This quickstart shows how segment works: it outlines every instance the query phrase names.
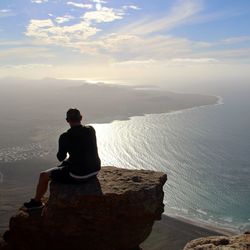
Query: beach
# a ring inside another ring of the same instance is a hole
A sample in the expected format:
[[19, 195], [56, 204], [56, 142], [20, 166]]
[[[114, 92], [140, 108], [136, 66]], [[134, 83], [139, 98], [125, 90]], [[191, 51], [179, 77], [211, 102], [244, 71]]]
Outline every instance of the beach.
[[210, 227], [209, 229], [204, 227], [198, 226], [195, 222], [194, 224], [186, 222], [186, 221], [163, 215], [160, 221], [155, 222], [151, 235], [147, 239], [141, 246], [143, 250], [182, 250], [187, 243], [192, 240], [202, 237], [221, 235], [230, 235], [234, 234], [226, 230], [218, 229], [214, 228], [214, 230]]

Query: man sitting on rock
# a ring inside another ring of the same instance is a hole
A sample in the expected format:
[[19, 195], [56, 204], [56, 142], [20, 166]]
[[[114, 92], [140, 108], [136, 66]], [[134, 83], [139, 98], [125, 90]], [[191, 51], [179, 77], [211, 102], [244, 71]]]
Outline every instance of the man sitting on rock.
[[[84, 126], [81, 124], [82, 116], [79, 110], [75, 109], [68, 109], [66, 116], [66, 120], [69, 124], [71, 128], [66, 132], [61, 135], [59, 139], [59, 149], [57, 155], [58, 160], [63, 163], [58, 167], [50, 169], [40, 173], [39, 181], [37, 186], [35, 198], [30, 200], [30, 202], [25, 202], [24, 207], [30, 210], [39, 208], [43, 208], [42, 198], [46, 192], [48, 187], [48, 184], [50, 180], [58, 182], [67, 183], [81, 183], [92, 177], [97, 175], [101, 167], [101, 163], [98, 154], [95, 131], [93, 127], [89, 126]], [[67, 154], [70, 156], [66, 160]]]

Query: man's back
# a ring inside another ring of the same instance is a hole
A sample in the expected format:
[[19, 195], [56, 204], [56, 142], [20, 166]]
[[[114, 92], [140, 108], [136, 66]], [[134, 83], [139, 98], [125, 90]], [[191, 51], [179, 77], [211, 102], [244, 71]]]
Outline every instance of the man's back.
[[67, 132], [62, 134], [59, 139], [59, 150], [57, 156], [60, 162], [61, 161], [65, 160], [68, 152], [69, 157], [66, 163], [69, 167], [69, 172], [74, 175], [79, 176], [83, 176], [100, 170], [101, 163], [98, 154], [95, 131], [94, 128], [90, 126], [86, 126], [78, 125], [79, 126], [74, 126], [70, 128]]

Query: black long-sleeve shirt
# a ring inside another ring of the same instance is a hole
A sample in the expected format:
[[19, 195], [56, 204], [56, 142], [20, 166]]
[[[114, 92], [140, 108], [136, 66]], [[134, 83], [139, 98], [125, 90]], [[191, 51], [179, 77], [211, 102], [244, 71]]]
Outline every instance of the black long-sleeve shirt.
[[73, 175], [82, 176], [87, 175], [100, 170], [101, 162], [98, 153], [96, 138], [96, 136], [94, 128], [90, 126], [85, 126], [79, 125], [72, 127], [66, 132], [61, 135], [59, 139], [59, 149], [57, 155], [58, 161], [65, 161], [68, 152], [69, 157], [65, 164], [69, 166], [69, 170]]

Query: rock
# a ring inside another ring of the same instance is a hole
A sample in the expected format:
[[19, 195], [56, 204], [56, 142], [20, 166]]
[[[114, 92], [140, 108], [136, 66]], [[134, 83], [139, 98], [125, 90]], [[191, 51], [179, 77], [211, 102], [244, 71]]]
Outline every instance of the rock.
[[0, 235], [0, 250], [10, 250], [9, 246], [7, 244]]
[[250, 234], [245, 233], [245, 234], [228, 237], [224, 236], [214, 236], [203, 238], [201, 238], [193, 240], [187, 244], [183, 250], [250, 250]]
[[42, 213], [39, 211], [29, 213], [21, 211], [10, 219], [10, 228], [5, 237], [12, 249], [23, 250], [46, 250], [50, 249], [71, 250], [133, 250], [140, 249], [139, 246], [149, 235], [155, 220], [160, 220], [164, 209], [163, 198], [164, 194], [162, 188], [168, 177], [164, 173], [142, 170], [134, 170], [120, 169], [113, 167], [103, 167], [97, 178], [93, 178], [83, 184], [71, 185], [51, 183], [50, 188], [50, 197]]

